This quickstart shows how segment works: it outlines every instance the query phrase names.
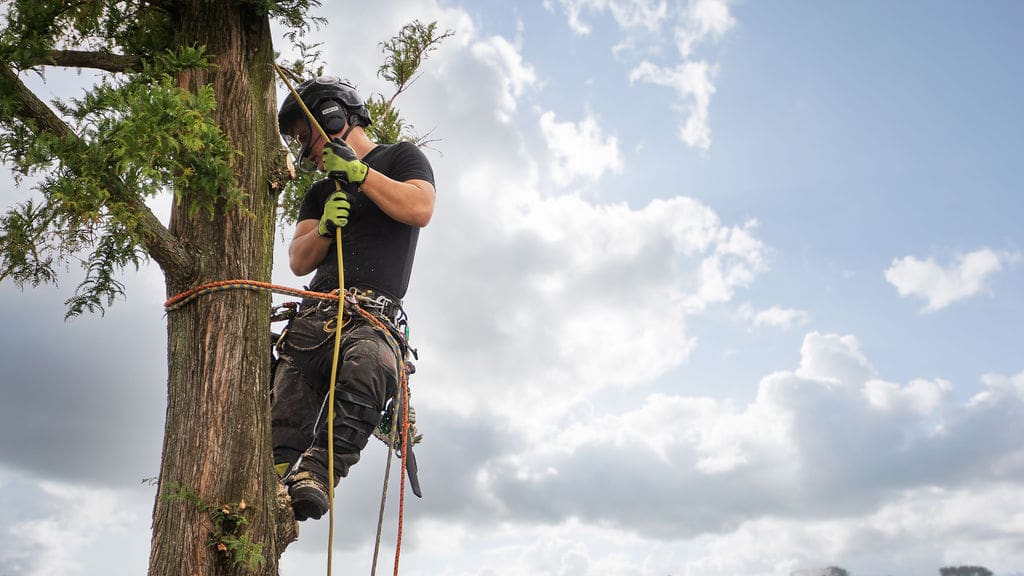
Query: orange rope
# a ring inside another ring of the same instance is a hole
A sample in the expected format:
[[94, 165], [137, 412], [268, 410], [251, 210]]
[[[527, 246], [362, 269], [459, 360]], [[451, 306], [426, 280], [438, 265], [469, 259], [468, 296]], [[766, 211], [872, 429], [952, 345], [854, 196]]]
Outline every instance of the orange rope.
[[199, 296], [219, 291], [231, 289], [244, 289], [273, 292], [301, 297], [306, 297], [330, 301], [339, 301], [339, 295], [298, 289], [257, 281], [240, 279], [211, 282], [197, 286], [176, 295], [167, 300], [164, 304], [165, 311], [175, 310], [184, 306]]
[[410, 441], [408, 434], [409, 430], [408, 409], [409, 405], [408, 380], [405, 370], [403, 368], [402, 373], [403, 401], [401, 406], [402, 414], [402, 441], [401, 454], [402, 458], [401, 469], [401, 482], [399, 502], [398, 521], [395, 558], [394, 565], [394, 576], [398, 576], [401, 547], [403, 535], [405, 492], [406, 484], [407, 448]]

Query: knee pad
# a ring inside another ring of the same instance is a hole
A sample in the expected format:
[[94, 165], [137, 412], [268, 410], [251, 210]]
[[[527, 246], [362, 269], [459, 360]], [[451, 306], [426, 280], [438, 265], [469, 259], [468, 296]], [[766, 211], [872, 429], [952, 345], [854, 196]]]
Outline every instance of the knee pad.
[[381, 409], [377, 407], [375, 401], [371, 398], [342, 388], [335, 391], [336, 409], [334, 432], [337, 447], [344, 450], [346, 444], [350, 450], [361, 451], [366, 445], [375, 428], [379, 425], [382, 415]]

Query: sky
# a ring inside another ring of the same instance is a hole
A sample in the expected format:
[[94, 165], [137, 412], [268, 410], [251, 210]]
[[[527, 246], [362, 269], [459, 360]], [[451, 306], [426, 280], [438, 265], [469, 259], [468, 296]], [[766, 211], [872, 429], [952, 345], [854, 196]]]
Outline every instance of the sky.
[[[424, 497], [406, 502], [401, 574], [457, 576], [576, 575], [787, 576], [835, 565], [857, 576], [925, 576], [947, 565], [982, 565], [1001, 576], [1024, 574], [1024, 234], [1024, 161], [1024, 81], [1020, 72], [1024, 4], [1015, 1], [553, 0], [538, 2], [391, 0], [369, 3], [323, 0], [328, 25], [312, 35], [322, 46], [328, 73], [348, 78], [366, 95], [391, 92], [375, 73], [382, 60], [379, 44], [415, 18], [453, 31], [398, 104], [418, 133], [429, 133], [438, 194], [434, 218], [422, 233], [406, 306], [420, 358], [410, 384], [424, 442], [417, 451]], [[64, 321], [64, 302], [82, 276], [73, 266], [59, 286], [23, 290], [0, 282], [2, 391], [0, 406], [0, 576], [144, 574], [166, 403], [165, 291], [159, 269], [151, 264], [123, 275], [129, 294], [104, 314]], [[386, 450], [375, 442], [338, 489], [335, 573], [369, 573]], [[281, 560], [285, 576], [326, 570], [327, 521], [307, 522]], [[79, 95], [91, 76], [52, 71], [38, 88], [45, 97]], [[286, 262], [288, 227], [281, 227], [273, 282], [299, 287]], [[391, 570], [397, 510], [393, 490], [380, 565]], [[34, 194], [3, 173], [0, 188], [6, 206]], [[153, 206], [165, 218], [167, 200]]]

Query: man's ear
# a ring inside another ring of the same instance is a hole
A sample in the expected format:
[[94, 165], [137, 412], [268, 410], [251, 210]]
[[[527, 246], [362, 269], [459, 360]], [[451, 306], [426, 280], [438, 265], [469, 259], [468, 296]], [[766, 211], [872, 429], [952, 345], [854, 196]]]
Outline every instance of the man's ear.
[[346, 120], [344, 107], [339, 103], [332, 101], [325, 101], [318, 109], [319, 122], [324, 131], [329, 134], [334, 134], [342, 131], [345, 127]]

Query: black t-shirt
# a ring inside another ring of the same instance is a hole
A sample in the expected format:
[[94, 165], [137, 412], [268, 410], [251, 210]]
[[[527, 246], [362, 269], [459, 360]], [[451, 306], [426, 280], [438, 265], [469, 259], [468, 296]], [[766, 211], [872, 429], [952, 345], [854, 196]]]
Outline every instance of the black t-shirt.
[[[404, 298], [408, 287], [420, 228], [398, 222], [386, 214], [363, 193], [348, 193], [351, 206], [348, 224], [342, 229], [342, 242], [346, 285], [381, 292], [399, 299]], [[417, 178], [434, 184], [434, 177], [429, 161], [418, 147], [408, 141], [392, 145], [377, 145], [362, 160], [370, 167], [394, 180], [402, 182]], [[327, 179], [313, 184], [306, 193], [298, 215], [298, 221], [321, 218], [325, 201], [335, 190], [335, 181]], [[337, 259], [335, 243], [333, 242], [324, 260], [319, 264], [309, 288], [314, 291], [329, 292], [338, 287]]]

